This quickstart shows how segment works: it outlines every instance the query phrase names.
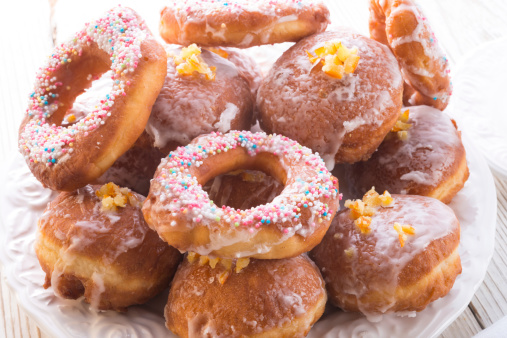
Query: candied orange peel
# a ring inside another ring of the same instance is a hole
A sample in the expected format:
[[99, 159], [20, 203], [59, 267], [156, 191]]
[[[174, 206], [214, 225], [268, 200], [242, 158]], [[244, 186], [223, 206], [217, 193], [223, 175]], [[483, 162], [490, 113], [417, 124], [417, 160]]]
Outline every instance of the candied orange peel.
[[187, 260], [191, 263], [197, 262], [201, 266], [208, 264], [213, 270], [219, 262], [226, 270], [220, 274], [219, 280], [224, 280], [221, 283], [225, 282], [233, 270], [233, 263], [234, 265], [234, 272], [238, 273], [249, 265], [251, 259], [247, 258], [239, 258], [234, 261], [231, 259], [215, 257], [217, 258], [210, 258], [205, 255], [200, 255], [194, 252], [189, 252], [187, 255]]
[[397, 133], [398, 138], [402, 140], [406, 140], [408, 138], [408, 134], [407, 132], [412, 126], [412, 124], [408, 123], [409, 117], [409, 109], [408, 109], [403, 112], [401, 112], [395, 125], [391, 130], [391, 132]]
[[76, 116], [73, 114], [69, 114], [71, 115], [66, 116], [66, 118], [65, 118], [68, 123], [74, 123], [76, 120]]
[[326, 41], [323, 46], [314, 50], [315, 56], [309, 51], [305, 50], [310, 61], [313, 65], [320, 63], [322, 64], [322, 70], [327, 74], [332, 77], [340, 79], [346, 74], [351, 74], [356, 70], [360, 57], [358, 54], [358, 49], [354, 47], [350, 49], [345, 46], [339, 41]]
[[176, 68], [178, 74], [186, 76], [194, 75], [194, 72], [204, 75], [207, 80], [215, 80], [215, 75], [216, 67], [209, 67], [200, 55], [201, 55], [201, 48], [194, 44], [192, 44], [187, 47], [183, 47], [179, 55], [172, 55], [174, 61], [177, 67]]
[[403, 247], [407, 239], [407, 235], [415, 235], [415, 229], [411, 226], [407, 224], [402, 225], [396, 222], [395, 222], [393, 227], [396, 231], [398, 234], [401, 247]]
[[354, 224], [358, 227], [362, 234], [369, 234], [372, 218], [371, 218], [379, 207], [391, 207], [394, 200], [387, 190], [381, 195], [376, 192], [374, 186], [364, 195], [362, 200], [346, 200], [344, 206], [350, 209], [350, 217], [354, 220]]
[[226, 59], [228, 59], [229, 54], [224, 50], [220, 48], [212, 47], [208, 47], [207, 49], [212, 52]]
[[124, 208], [129, 204], [133, 206], [139, 206], [140, 202], [128, 188], [121, 188], [117, 185], [111, 182], [100, 187], [100, 189], [95, 192], [96, 196], [101, 199], [101, 211], [117, 211], [118, 207]]

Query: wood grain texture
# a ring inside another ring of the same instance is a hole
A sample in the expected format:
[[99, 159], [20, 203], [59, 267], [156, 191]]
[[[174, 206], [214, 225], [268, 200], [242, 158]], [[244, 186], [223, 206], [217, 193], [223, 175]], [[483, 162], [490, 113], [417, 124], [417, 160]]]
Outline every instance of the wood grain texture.
[[[68, 0], [22, 0], [10, 2], [8, 11], [0, 11], [0, 25], [2, 37], [2, 47], [0, 51], [0, 91], [2, 95], [0, 102], [0, 117], [3, 123], [0, 124], [0, 153], [4, 158], [16, 150], [18, 126], [26, 106], [28, 93], [31, 89], [35, 72], [49, 53], [58, 35], [53, 29], [58, 26], [58, 15], [54, 16], [53, 26], [50, 25], [51, 6], [59, 1], [63, 8], [75, 8], [75, 13], [68, 13], [72, 20], [78, 21], [86, 15], [78, 10], [80, 5], [101, 12], [106, 8], [116, 5], [119, 0], [91, 0], [85, 3]], [[507, 1], [503, 0], [480, 1], [476, 0], [420, 0], [421, 5], [432, 24], [434, 30], [445, 49], [451, 62], [456, 63], [471, 49], [483, 43], [507, 35]], [[507, 181], [495, 177], [498, 199], [498, 212], [495, 253], [484, 282], [478, 290], [468, 308], [442, 333], [441, 337], [470, 337], [498, 320], [507, 314]], [[50, 337], [38, 329], [37, 325], [22, 310], [2, 278], [0, 278], [0, 337]], [[330, 0], [329, 5], [330, 9], [338, 20], [333, 25], [355, 26], [362, 34], [368, 34], [368, 19], [367, 0], [355, 1]], [[155, 8], [160, 1], [152, 1], [146, 8]]]

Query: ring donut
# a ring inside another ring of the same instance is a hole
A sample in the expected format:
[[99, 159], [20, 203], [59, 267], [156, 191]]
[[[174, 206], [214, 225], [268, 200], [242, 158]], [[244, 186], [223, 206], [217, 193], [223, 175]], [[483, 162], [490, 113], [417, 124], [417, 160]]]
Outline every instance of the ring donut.
[[419, 7], [411, 0], [370, 0], [370, 7], [369, 30], [372, 38], [390, 47], [400, 64], [406, 82], [405, 87], [405, 105], [429, 105], [442, 110], [447, 106], [449, 98], [452, 92], [452, 86], [449, 75], [448, 60], [439, 47], [435, 36], [431, 29], [427, 20]]
[[302, 38], [325, 30], [329, 22], [329, 11], [322, 1], [298, 0], [283, 1], [277, 0], [271, 0], [249, 1], [245, 0], [227, 1], [192, 0], [174, 1], [161, 11], [160, 34], [166, 42], [184, 45], [195, 43], [202, 46], [225, 46], [245, 48], [253, 46], [291, 41], [297, 41]]
[[[19, 149], [35, 177], [46, 186], [54, 190], [71, 191], [83, 186], [97, 178], [115, 162], [136, 140], [140, 136], [149, 117], [151, 108], [164, 82], [166, 71], [166, 55], [161, 45], [152, 37], [143, 20], [132, 9], [121, 7], [111, 9], [103, 18], [90, 23], [71, 40], [56, 48], [45, 66], [41, 68], [37, 74], [35, 88], [30, 97], [29, 107], [19, 130]], [[113, 84], [109, 93], [104, 96], [97, 108], [75, 123], [65, 126], [61, 125], [65, 114], [71, 108], [76, 97], [91, 84], [92, 80], [111, 69]]]
[[[191, 251], [202, 255], [229, 258], [251, 257], [266, 259], [275, 259], [292, 257], [308, 251], [321, 241], [338, 207], [338, 181], [328, 172], [322, 159], [307, 148], [283, 136], [241, 131], [232, 131], [226, 134], [213, 133], [196, 138], [188, 146], [179, 148], [162, 161], [151, 184], [150, 192], [143, 206], [143, 213], [148, 224], [167, 242], [181, 251]], [[284, 190], [271, 202], [244, 211], [225, 206], [218, 208], [201, 186], [214, 177], [238, 169], [262, 170], [284, 184]]]

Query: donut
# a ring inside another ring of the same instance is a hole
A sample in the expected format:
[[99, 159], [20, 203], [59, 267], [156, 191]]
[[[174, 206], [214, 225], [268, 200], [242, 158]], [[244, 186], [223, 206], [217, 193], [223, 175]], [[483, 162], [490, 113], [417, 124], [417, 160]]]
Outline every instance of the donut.
[[240, 0], [232, 1], [186, 0], [182, 3], [175, 1], [162, 9], [159, 29], [161, 37], [168, 43], [187, 45], [194, 43], [204, 46], [224, 46], [244, 48], [260, 45], [292, 41], [294, 42], [312, 34], [324, 31], [329, 23], [329, 11], [322, 1], [296, 0], [287, 1], [265, 0], [256, 1]]
[[253, 96], [255, 101], [256, 94], [262, 80], [262, 73], [260, 68], [256, 61], [251, 56], [244, 53], [237, 49], [233, 48], [228, 48], [224, 47], [220, 48], [209, 47], [208, 49], [214, 53], [219, 55], [233, 63], [236, 67], [241, 76], [247, 81], [250, 87]]
[[[145, 130], [154, 139], [154, 146], [160, 149], [166, 155], [177, 147], [186, 145], [197, 136], [215, 131], [226, 132], [230, 130], [251, 129], [254, 102], [248, 82], [242, 77], [233, 63], [214, 53], [200, 48], [195, 45], [184, 48], [168, 49], [167, 74], [163, 87], [154, 105]], [[196, 64], [191, 65], [194, 59], [198, 60]]]
[[144, 220], [140, 207], [145, 197], [113, 184], [102, 185], [88, 185], [73, 192], [61, 192], [47, 207], [39, 220], [35, 245], [35, 251], [41, 266], [46, 274], [44, 288], [52, 286], [55, 294], [63, 298], [76, 299], [84, 296], [84, 300], [97, 310], [108, 310], [125, 311], [128, 306], [143, 303], [155, 296], [168, 287], [181, 259], [181, 254], [161, 240], [156, 233], [149, 228]]
[[258, 92], [257, 103], [261, 128], [269, 133], [279, 133], [291, 138], [319, 153], [324, 159], [329, 168], [333, 167], [335, 162], [352, 163], [369, 158], [396, 122], [402, 103], [403, 80], [397, 62], [389, 49], [382, 44], [346, 29], [341, 29], [314, 35], [299, 41], [279, 58], [261, 84]]
[[369, 23], [370, 34], [372, 38], [390, 47], [399, 62], [405, 81], [405, 105], [429, 105], [441, 110], [447, 106], [452, 89], [449, 73], [448, 60], [440, 48], [427, 20], [422, 11], [412, 0], [388, 0], [384, 1], [370, 0], [369, 5], [370, 12]]
[[[166, 56], [162, 46], [152, 37], [143, 20], [130, 8], [116, 7], [107, 12], [105, 16], [89, 24], [71, 40], [55, 48], [47, 63], [38, 71], [34, 90], [30, 96], [28, 108], [19, 130], [19, 149], [35, 177], [45, 186], [54, 190], [71, 191], [84, 186], [98, 177], [135, 142], [142, 132], [149, 116], [151, 108], [163, 84], [166, 71]], [[112, 88], [101, 100], [99, 106], [82, 119], [68, 126], [61, 125], [63, 118], [77, 96], [90, 85], [93, 79], [108, 70], [112, 71]]]
[[244, 170], [238, 170], [236, 171], [218, 176], [206, 183], [203, 188], [208, 194], [210, 199], [219, 207], [224, 205], [236, 209], [240, 209], [244, 210], [252, 208], [262, 204], [269, 203], [282, 192], [284, 186], [274, 178], [260, 171]]
[[[238, 273], [228, 271], [220, 262], [213, 268], [208, 264], [196, 261], [191, 263], [186, 259], [179, 267], [172, 284], [165, 310], [166, 326], [174, 333], [181, 337], [304, 337], [323, 312], [327, 298], [323, 280], [317, 268], [305, 254], [292, 258], [277, 260], [251, 260], [249, 264]], [[224, 281], [224, 275], [228, 276]]]
[[360, 200], [345, 202], [346, 208], [338, 213], [324, 239], [310, 254], [324, 276], [329, 298], [332, 303], [346, 311], [361, 312], [374, 322], [382, 318], [378, 315], [396, 312], [404, 314], [414, 311], [421, 311], [431, 302], [446, 295], [452, 287], [456, 278], [462, 272], [458, 248], [460, 237], [460, 229], [459, 222], [451, 208], [436, 199], [423, 196], [378, 194], [372, 189]]
[[[232, 258], [248, 257], [270, 259], [293, 257], [308, 251], [320, 242], [333, 217], [339, 203], [338, 182], [327, 170], [321, 158], [309, 149], [281, 135], [269, 135], [244, 131], [232, 131], [226, 134], [213, 133], [196, 138], [188, 146], [179, 148], [162, 161], [152, 181], [149, 194], [143, 205], [143, 213], [148, 224], [168, 243], [183, 252], [188, 251], [213, 257]], [[260, 170], [275, 178], [285, 186], [282, 192], [269, 203], [245, 210], [235, 209], [227, 206], [217, 207], [201, 186], [214, 177], [238, 169]]]
[[368, 161], [355, 163], [347, 169], [350, 184], [359, 196], [374, 186], [380, 191], [388, 190], [393, 193], [428, 196], [438, 199], [445, 203], [449, 203], [454, 196], [462, 189], [469, 176], [465, 150], [461, 140], [461, 136], [454, 121], [437, 109], [426, 106], [417, 106], [404, 110], [406, 121], [400, 124], [408, 123], [408, 129], [404, 131], [396, 131], [389, 134], [379, 148]]
[[109, 169], [94, 182], [98, 184], [105, 184], [111, 182], [123, 187], [126, 187], [146, 197], [150, 187], [150, 182], [154, 175], [157, 168], [160, 163], [162, 158], [166, 156], [159, 148], [153, 146], [153, 139], [144, 131], [139, 138], [130, 149], [117, 159]]

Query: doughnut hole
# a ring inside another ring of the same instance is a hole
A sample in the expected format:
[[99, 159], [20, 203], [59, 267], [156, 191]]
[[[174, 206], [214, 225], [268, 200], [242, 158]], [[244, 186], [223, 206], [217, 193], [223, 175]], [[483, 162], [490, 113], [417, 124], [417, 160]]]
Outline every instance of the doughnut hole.
[[108, 71], [112, 65], [108, 54], [101, 50], [96, 43], [91, 42], [87, 48], [83, 48], [81, 54], [72, 55], [68, 58], [72, 61], [66, 63], [53, 72], [53, 76], [57, 78], [63, 84], [57, 87], [51, 92], [57, 96], [54, 101], [58, 101], [59, 105], [57, 110], [47, 118], [48, 123], [52, 124], [61, 125], [64, 117], [69, 109], [71, 109], [77, 97], [92, 85], [92, 81]]
[[224, 205], [237, 209], [245, 210], [263, 204], [270, 203], [276, 196], [280, 194], [284, 186], [273, 177], [261, 171], [253, 170], [235, 170], [215, 177], [204, 185], [203, 188], [209, 195], [216, 205], [220, 207]]

